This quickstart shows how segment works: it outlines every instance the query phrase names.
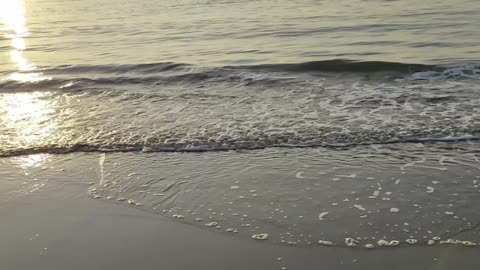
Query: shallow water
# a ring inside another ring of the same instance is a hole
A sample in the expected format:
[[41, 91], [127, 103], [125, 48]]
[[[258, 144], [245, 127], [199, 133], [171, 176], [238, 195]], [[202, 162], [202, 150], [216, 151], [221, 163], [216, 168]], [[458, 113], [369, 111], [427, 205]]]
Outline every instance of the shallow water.
[[170, 216], [176, 220], [204, 227], [211, 222], [217, 222], [223, 231], [230, 228], [244, 238], [256, 233], [270, 233], [270, 242], [303, 245], [323, 240], [342, 244], [345, 238], [357, 239], [362, 245], [384, 239], [416, 239], [423, 245], [434, 237], [478, 241], [479, 156], [480, 86], [479, 2], [466, 0], [452, 2], [438, 1], [273, 1], [92, 1], [3, 0], [0, 5], [0, 154], [5, 171], [2, 188], [18, 194], [27, 194], [52, 184], [62, 187], [65, 178], [88, 188], [90, 196], [115, 202]]
[[478, 209], [480, 186], [480, 159], [478, 143], [437, 143], [432, 145], [418, 144], [394, 144], [386, 146], [364, 146], [342, 150], [323, 148], [291, 149], [270, 148], [265, 150], [198, 153], [121, 153], [101, 154], [35, 155], [4, 158], [0, 175], [4, 180], [1, 191], [12, 196], [28, 196], [44, 189], [61, 191], [65, 185], [78, 185], [80, 194], [88, 193], [94, 199], [125, 205], [166, 216], [176, 221], [249, 239], [253, 234], [268, 233], [270, 243], [297, 246], [317, 246], [319, 240], [332, 242], [336, 246], [346, 246], [345, 238], [355, 239], [359, 248], [371, 243], [379, 249], [379, 240], [399, 240], [401, 246], [410, 246], [406, 239], [416, 239], [415, 245], [426, 245], [434, 239], [437, 246], [448, 239], [480, 243]]
[[433, 145], [414, 144], [373, 147], [361, 147], [346, 150], [318, 149], [272, 149], [249, 152], [234, 152], [195, 154], [139, 155], [135, 156], [119, 154], [108, 155], [102, 168], [105, 172], [104, 178], [92, 193], [107, 197], [132, 199], [143, 204], [143, 209], [176, 218], [178, 214], [183, 222], [204, 226], [212, 222], [218, 223], [222, 231], [231, 228], [246, 236], [256, 233], [269, 233], [272, 242], [300, 245], [316, 244], [318, 240], [327, 240], [342, 245], [345, 238], [350, 237], [358, 240], [363, 244], [374, 243], [381, 239], [416, 239], [424, 245], [434, 237], [479, 241], [478, 212], [475, 208], [479, 199], [480, 165], [478, 154], [470, 154], [478, 149], [478, 144], [465, 144], [457, 145], [443, 144]]

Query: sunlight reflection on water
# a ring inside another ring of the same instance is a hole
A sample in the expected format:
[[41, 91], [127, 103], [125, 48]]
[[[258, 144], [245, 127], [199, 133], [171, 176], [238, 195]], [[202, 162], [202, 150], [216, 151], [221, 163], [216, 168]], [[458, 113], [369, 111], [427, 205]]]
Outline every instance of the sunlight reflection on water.
[[[51, 131], [56, 128], [56, 122], [49, 119], [49, 115], [54, 113], [53, 107], [50, 101], [43, 97], [47, 94], [40, 92], [35, 92], [31, 93], [17, 93], [5, 94], [0, 97], [0, 117], [4, 132], [3, 136], [11, 136], [16, 139], [14, 144], [20, 147], [26, 147], [35, 142], [44, 141], [51, 135]], [[33, 72], [38, 68], [34, 64], [24, 57], [23, 52], [28, 48], [24, 38], [29, 35], [25, 17], [25, 7], [22, 0], [5, 0], [0, 2], [0, 22], [2, 23], [0, 30], [5, 38], [9, 39], [11, 49], [9, 53], [10, 59], [17, 69], [17, 71], [13, 72], [7, 76], [6, 80], [10, 80], [33, 83], [44, 80], [50, 79], [37, 72]], [[32, 166], [41, 160], [40, 156], [28, 156], [23, 164], [31, 164], [25, 166]]]
[[24, 38], [29, 35], [28, 29], [26, 25], [25, 12], [25, 7], [22, 0], [4, 0], [0, 2], [0, 20], [3, 26], [0, 30], [4, 33], [4, 37], [11, 40], [11, 44], [10, 59], [15, 65], [19, 72], [12, 72], [6, 79], [23, 82], [36, 82], [52, 78], [41, 76], [41, 73], [31, 73], [38, 68], [24, 57], [23, 53], [27, 48]]
[[26, 146], [36, 142], [47, 140], [53, 130], [57, 127], [57, 123], [51, 120], [50, 114], [51, 115], [55, 113], [53, 105], [49, 100], [41, 98], [46, 94], [38, 91], [33, 93], [23, 93], [5, 94], [0, 97], [0, 116], [4, 126], [9, 132], [14, 134], [17, 136], [12, 136], [19, 147]]

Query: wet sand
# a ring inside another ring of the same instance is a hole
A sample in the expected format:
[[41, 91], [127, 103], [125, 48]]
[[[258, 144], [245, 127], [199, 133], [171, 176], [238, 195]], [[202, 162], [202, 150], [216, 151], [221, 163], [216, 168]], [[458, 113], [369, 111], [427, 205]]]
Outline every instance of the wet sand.
[[56, 185], [44, 188], [28, 195], [16, 195], [9, 191], [6, 184], [0, 190], [0, 260], [2, 269], [20, 270], [27, 269], [45, 270], [62, 269], [117, 269], [167, 269], [171, 270], [210, 269], [228, 270], [243, 269], [295, 269], [299, 270], [310, 269], [410, 269], [479, 269], [478, 249], [460, 246], [413, 247], [370, 250], [338, 247], [290, 247], [247, 239], [241, 239], [225, 233], [219, 233], [172, 221], [164, 217], [123, 205], [88, 198], [85, 194], [84, 188], [77, 185]]

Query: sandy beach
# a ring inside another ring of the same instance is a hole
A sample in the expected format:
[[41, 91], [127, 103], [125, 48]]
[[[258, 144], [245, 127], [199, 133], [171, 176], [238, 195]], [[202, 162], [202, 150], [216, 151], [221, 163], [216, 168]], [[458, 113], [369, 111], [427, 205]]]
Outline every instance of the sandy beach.
[[[61, 183], [54, 179], [38, 189], [21, 188], [20, 182], [36, 176], [33, 172], [19, 169], [8, 174], [18, 178], [15, 181], [11, 178], [2, 177], [5, 183], [0, 191], [0, 255], [1, 269], [19, 270], [86, 269], [96, 270], [105, 269], [128, 270], [132, 269], [205, 270], [227, 270], [246, 269], [259, 270], [287, 268], [299, 270], [320, 269], [449, 269], [474, 269], [479, 268], [478, 249], [460, 246], [409, 247], [387, 248], [368, 250], [361, 248], [333, 247], [323, 247], [316, 245], [309, 247], [292, 247], [249, 239], [207, 228], [200, 228], [169, 219], [163, 216], [147, 212], [143, 209], [111, 201], [93, 199], [87, 195], [87, 185], [77, 177]], [[37, 174], [48, 169], [37, 168]], [[3, 165], [3, 177], [7, 168]]]

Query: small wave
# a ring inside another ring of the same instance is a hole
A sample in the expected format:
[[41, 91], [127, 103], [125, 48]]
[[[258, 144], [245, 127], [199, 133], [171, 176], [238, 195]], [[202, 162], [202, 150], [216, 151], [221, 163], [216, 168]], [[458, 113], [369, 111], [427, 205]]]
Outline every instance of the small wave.
[[154, 85], [165, 84], [189, 84], [194, 85], [207, 81], [211, 83], [239, 83], [243, 85], [263, 84], [267, 86], [277, 81], [284, 83], [285, 73], [291, 73], [291, 77], [299, 79], [295, 82], [301, 83], [302, 78], [292, 73], [347, 73], [359, 73], [366, 74], [380, 72], [394, 72], [409, 75], [404, 78], [411, 81], [419, 80], [458, 79], [480, 79], [480, 67], [475, 65], [467, 65], [455, 67], [445, 67], [429, 65], [376, 61], [366, 61], [362, 62], [351, 60], [335, 60], [317, 61], [298, 63], [274, 64], [246, 65], [215, 67], [201, 67], [187, 64], [170, 62], [132, 65], [65, 65], [50, 67], [43, 67], [36, 71], [48, 77], [49, 79], [33, 82], [26, 82], [4, 79], [0, 81], [1, 92], [36, 91], [62, 89], [86, 88], [104, 85], [122, 86], [136, 84]]
[[251, 142], [240, 141], [229, 144], [213, 143], [209, 141], [202, 143], [202, 142], [175, 144], [127, 144], [105, 145], [99, 145], [79, 144], [67, 146], [51, 146], [37, 147], [0, 151], [0, 157], [7, 157], [37, 154], [64, 154], [78, 152], [157, 152], [191, 152], [195, 153], [204, 152], [236, 151], [247, 150], [256, 150], [270, 148], [310, 148], [321, 147], [333, 149], [346, 149], [360, 146], [398, 144], [407, 143], [421, 143], [425, 144], [434, 143], [451, 143], [469, 141], [476, 141], [480, 140], [480, 136], [469, 135], [463, 136], [453, 136], [434, 138], [436, 137], [391, 139], [384, 141], [375, 141], [344, 143], [314, 142], [312, 143], [289, 143], [263, 142], [259, 141]]
[[[447, 68], [433, 65], [405, 63], [382, 61], [360, 61], [345, 59], [331, 59], [333, 60], [312, 61], [297, 63], [263, 64], [253, 65], [245, 65], [214, 67], [204, 67], [210, 69], [233, 69], [256, 70], [280, 71], [293, 72], [351, 72], [360, 73], [383, 72], [408, 72], [410, 73], [424, 71], [442, 71]], [[159, 63], [139, 64], [103, 65], [64, 65], [52, 67], [44, 67], [40, 69], [42, 72], [49, 73], [138, 73], [147, 74], [171, 71], [178, 71], [200, 67], [184, 63], [164, 62]]]
[[0, 81], [0, 92], [18, 92], [41, 91], [48, 91], [61, 89], [65, 89], [69, 90], [74, 89], [87, 89], [91, 87], [112, 86], [118, 87], [132, 85], [155, 85], [164, 84], [187, 83], [193, 84], [223, 76], [212, 72], [200, 72], [198, 73], [176, 74], [167, 75], [137, 76], [115, 76], [91, 78], [84, 77], [64, 78], [51, 78], [44, 80], [33, 82], [25, 82], [13, 80], [8, 80]]
[[155, 73], [178, 70], [181, 70], [192, 66], [187, 64], [170, 62], [165, 62], [161, 63], [136, 64], [104, 65], [64, 65], [49, 67], [42, 67], [38, 70], [47, 74], [62, 74], [66, 73], [70, 74], [75, 73], [81, 73], [108, 74], [115, 73], [120, 74], [132, 72], [133, 73], [141, 73], [148, 74]]
[[141, 84], [149, 82], [149, 78], [144, 78], [114, 77], [109, 78], [70, 78], [72, 79], [52, 78], [48, 79], [34, 82], [25, 82], [13, 80], [5, 80], [0, 82], [0, 92], [19, 92], [42, 91], [49, 91], [59, 89], [73, 89], [77, 87], [86, 88], [90, 86], [101, 85], [111, 85], [134, 84]]
[[[362, 73], [385, 72], [394, 72], [411, 73], [423, 71], [440, 71], [446, 69], [438, 66], [419, 64], [414, 64], [379, 61], [359, 61], [343, 59], [333, 59], [335, 60], [315, 61], [299, 63], [277, 64], [269, 64], [249, 66], [239, 67], [242, 68], [257, 69], [261, 69], [277, 71], [304, 72], [345, 72]], [[234, 68], [240, 68], [238, 67], [231, 67]]]

